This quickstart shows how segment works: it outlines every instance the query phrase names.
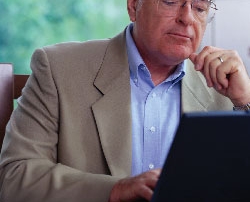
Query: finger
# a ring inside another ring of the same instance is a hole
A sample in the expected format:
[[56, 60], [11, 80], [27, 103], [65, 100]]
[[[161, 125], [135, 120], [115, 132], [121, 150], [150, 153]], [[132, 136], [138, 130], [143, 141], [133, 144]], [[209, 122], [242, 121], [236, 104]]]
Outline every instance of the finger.
[[205, 60], [210, 54], [223, 50], [215, 47], [209, 46], [207, 46], [202, 49], [202, 50], [197, 56], [195, 60], [195, 64], [197, 68], [198, 67], [200, 71], [201, 71], [204, 66], [205, 62]]
[[119, 180], [114, 186], [112, 190], [110, 198], [110, 202], [129, 201], [136, 201], [140, 199], [145, 199], [150, 200], [153, 194], [153, 191], [159, 178], [161, 170], [159, 169], [154, 169], [134, 177], [127, 178]]
[[212, 72], [210, 68], [210, 64], [209, 63], [205, 63], [203, 67], [202, 72], [206, 80], [208, 88], [209, 87], [213, 87], [214, 85], [212, 81], [211, 76]]
[[140, 197], [144, 198], [149, 201], [150, 201], [153, 195], [154, 190], [158, 181], [158, 178], [154, 178], [156, 179], [151, 179], [146, 182], [145, 181], [145, 186], [143, 186], [139, 189], [137, 190], [139, 191], [138, 194]]
[[152, 188], [153, 190], [159, 178], [161, 171], [161, 169], [153, 169], [155, 170], [151, 170], [144, 173], [138, 176], [138, 179], [143, 181], [143, 185], [144, 184]]
[[145, 200], [150, 201], [152, 198], [153, 194], [153, 190], [146, 186], [141, 187], [139, 190], [138, 188], [138, 193], [136, 194], [140, 197], [139, 198], [147, 199]]
[[235, 53], [231, 51], [219, 51], [212, 54], [206, 58], [205, 66], [207, 66], [204, 68], [209, 68], [209, 71], [210, 79], [214, 87], [218, 90], [229, 87], [228, 86], [228, 79], [230, 75], [236, 73], [234, 72], [238, 71], [238, 66], [240, 66], [239, 62], [235, 56]]
[[153, 191], [159, 179], [160, 173], [161, 173], [161, 169], [155, 169], [144, 173], [143, 175], [142, 173], [144, 180], [144, 185], [146, 185], [142, 187], [142, 190], [139, 190], [141, 194], [139, 195], [142, 197], [150, 201], [152, 197], [153, 193]]
[[196, 59], [196, 58], [198, 54], [196, 53], [192, 53], [189, 57], [189, 58], [193, 63], [194, 65], [196, 62], [195, 63]]
[[201, 71], [202, 69], [202, 65], [201, 67], [198, 63], [197, 65], [196, 59], [198, 55], [199, 54], [193, 53], [189, 56], [189, 58], [192, 62], [194, 65], [195, 70], [197, 71]]
[[229, 86], [229, 81], [231, 76], [235, 76], [235, 72], [236, 73], [240, 70], [237, 67], [240, 65], [239, 62], [234, 60], [233, 58], [229, 57], [230, 58], [226, 58], [222, 64], [221, 63], [220, 67], [217, 72], [217, 79], [218, 83], [220, 83], [223, 87], [224, 88], [228, 88]]
[[162, 169], [158, 168], [159, 169], [154, 169], [147, 172], [150, 173], [154, 174], [154, 175], [159, 177], [159, 176], [161, 173]]
[[222, 77], [226, 78], [226, 77], [225, 73], [223, 76], [222, 68], [220, 68], [224, 65], [219, 61], [217, 60], [213, 60], [215, 61], [211, 62], [211, 66], [214, 66], [210, 68], [210, 75], [211, 81], [213, 85], [214, 88], [218, 90], [221, 90], [223, 88], [223, 84], [225, 84], [223, 81], [221, 84], [221, 80], [218, 78], [222, 78]]
[[223, 87], [221, 85], [217, 80], [217, 75], [218, 67], [219, 69], [221, 64], [222, 66], [223, 60], [220, 58], [226, 59], [226, 56], [229, 51], [224, 50], [220, 49], [212, 48], [214, 52], [211, 52], [205, 56], [204, 61], [203, 72], [207, 82], [207, 84], [209, 87], [213, 87], [218, 90], [219, 90]]
[[[209, 87], [213, 87], [219, 90], [223, 87], [221, 85], [218, 81], [217, 78], [218, 70], [220, 69], [221, 65], [223, 65], [219, 58], [225, 56], [221, 54], [223, 54], [222, 51], [217, 51], [219, 52], [215, 52], [209, 55], [205, 58], [204, 70], [204, 74], [205, 76]], [[219, 56], [220, 55], [222, 56]]]
[[159, 177], [157, 176], [153, 176], [147, 180], [145, 184], [152, 189], [154, 189], [158, 181]]
[[219, 83], [221, 87], [222, 88], [217, 89], [220, 90], [223, 88], [225, 89], [228, 88], [229, 82], [229, 76], [228, 65], [231, 65], [227, 63], [229, 62], [224, 62], [224, 64], [221, 64], [219, 69], [218, 70], [216, 74], [217, 83]]

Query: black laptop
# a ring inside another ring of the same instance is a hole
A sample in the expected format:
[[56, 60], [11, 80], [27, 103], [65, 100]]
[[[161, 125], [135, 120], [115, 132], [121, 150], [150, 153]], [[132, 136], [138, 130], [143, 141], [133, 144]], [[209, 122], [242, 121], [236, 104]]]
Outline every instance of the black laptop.
[[179, 127], [172, 145], [153, 195], [152, 202], [240, 202], [238, 201], [250, 202], [250, 113], [246, 112], [241, 112], [232, 111], [228, 112], [223, 112], [189, 113], [183, 115]]

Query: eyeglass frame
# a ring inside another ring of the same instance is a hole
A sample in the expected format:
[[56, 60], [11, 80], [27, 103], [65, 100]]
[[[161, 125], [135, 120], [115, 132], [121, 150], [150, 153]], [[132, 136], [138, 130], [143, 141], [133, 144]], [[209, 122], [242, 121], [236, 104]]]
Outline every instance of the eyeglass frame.
[[[214, 10], [214, 14], [211, 16], [209, 17], [208, 15], [207, 18], [208, 18], [207, 23], [211, 22], [213, 19], [215, 15], [215, 13], [218, 9], [215, 3], [211, 0], [207, 0], [208, 3], [210, 3], [209, 9], [213, 9]], [[189, 1], [187, 0], [182, 2], [184, 3], [182, 4], [181, 4], [179, 9], [185, 6], [186, 6], [187, 2], [190, 2], [191, 4], [191, 9], [193, 9], [193, 5], [194, 1], [201, 1], [199, 0], [193, 0]], [[164, 3], [164, 0], [156, 0], [157, 4], [157, 10], [159, 9], [159, 5], [160, 3]], [[179, 1], [177, 2], [181, 3], [181, 0], [174, 0], [171, 2], [175, 2]], [[209, 16], [209, 12], [208, 10], [208, 14]], [[176, 14], [177, 16], [177, 13]]]

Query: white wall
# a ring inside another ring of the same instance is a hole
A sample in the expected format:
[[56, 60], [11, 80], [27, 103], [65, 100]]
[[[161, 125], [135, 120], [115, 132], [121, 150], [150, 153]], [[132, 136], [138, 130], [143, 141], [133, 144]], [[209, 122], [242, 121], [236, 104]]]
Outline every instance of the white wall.
[[219, 10], [217, 12], [214, 20], [209, 24], [201, 46], [201, 48], [206, 45], [211, 45], [227, 49], [233, 49], [237, 51], [242, 58], [249, 73], [250, 73], [250, 0], [216, 0], [215, 2]]

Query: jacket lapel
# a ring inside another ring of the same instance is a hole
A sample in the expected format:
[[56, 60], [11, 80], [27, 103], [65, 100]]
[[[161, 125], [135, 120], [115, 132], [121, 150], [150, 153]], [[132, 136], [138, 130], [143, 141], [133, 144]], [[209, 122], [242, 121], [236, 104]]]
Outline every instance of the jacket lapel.
[[103, 97], [92, 106], [93, 111], [96, 121], [104, 154], [112, 175], [117, 176], [126, 176], [130, 175], [131, 169], [131, 146], [131, 118], [130, 81], [128, 61], [126, 52], [125, 33], [123, 33], [112, 39], [111, 39], [106, 51], [102, 65], [95, 80], [94, 84], [99, 91], [103, 93]]
[[208, 91], [208, 89], [206, 86], [206, 82], [204, 78], [201, 74], [200, 72], [196, 72], [194, 69], [192, 62], [189, 60], [187, 60], [187, 68], [185, 77], [183, 78], [182, 85], [182, 113], [186, 112], [199, 111], [207, 111], [210, 105], [214, 102], [211, 96]]

